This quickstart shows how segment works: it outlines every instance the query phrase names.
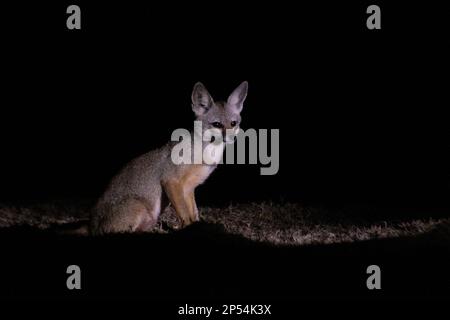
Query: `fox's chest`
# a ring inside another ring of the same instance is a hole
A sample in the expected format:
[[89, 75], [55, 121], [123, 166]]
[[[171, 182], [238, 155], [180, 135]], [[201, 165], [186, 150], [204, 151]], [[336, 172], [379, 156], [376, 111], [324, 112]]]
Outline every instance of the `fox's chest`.
[[204, 182], [214, 170], [217, 166], [199, 165], [188, 165], [185, 172], [184, 179], [183, 179], [185, 183], [186, 183], [188, 187], [194, 188]]
[[203, 150], [203, 155], [202, 153], [204, 163], [210, 165], [215, 165], [219, 164], [222, 158], [224, 151], [224, 147], [225, 147], [224, 143], [214, 144], [216, 143], [209, 143]]

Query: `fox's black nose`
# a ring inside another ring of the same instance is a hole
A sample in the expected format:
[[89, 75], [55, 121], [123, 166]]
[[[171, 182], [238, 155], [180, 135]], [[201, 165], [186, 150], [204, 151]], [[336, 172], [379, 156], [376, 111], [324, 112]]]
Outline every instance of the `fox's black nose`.
[[215, 136], [212, 136], [210, 141], [212, 144], [215, 140]]

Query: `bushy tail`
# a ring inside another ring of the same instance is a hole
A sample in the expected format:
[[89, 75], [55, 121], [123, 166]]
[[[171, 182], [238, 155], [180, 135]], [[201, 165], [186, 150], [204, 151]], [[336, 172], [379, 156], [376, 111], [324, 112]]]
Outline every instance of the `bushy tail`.
[[80, 221], [61, 224], [54, 225], [49, 228], [49, 230], [62, 235], [68, 235], [87, 236], [90, 234], [89, 229], [89, 220], [87, 219], [85, 220], [80, 220]]

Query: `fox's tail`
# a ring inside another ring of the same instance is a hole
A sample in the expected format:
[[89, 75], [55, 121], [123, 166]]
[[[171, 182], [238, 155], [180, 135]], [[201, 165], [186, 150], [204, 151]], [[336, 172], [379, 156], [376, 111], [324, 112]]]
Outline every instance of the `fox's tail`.
[[49, 230], [62, 235], [67, 235], [88, 236], [89, 234], [89, 221], [87, 218], [86, 220], [82, 220], [75, 222], [61, 224], [57, 224], [53, 225], [49, 228]]

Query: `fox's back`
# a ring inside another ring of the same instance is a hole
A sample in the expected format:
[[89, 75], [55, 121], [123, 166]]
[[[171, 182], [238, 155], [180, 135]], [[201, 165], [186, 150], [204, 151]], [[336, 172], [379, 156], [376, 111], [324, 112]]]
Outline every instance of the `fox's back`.
[[122, 200], [124, 197], [133, 196], [145, 198], [151, 198], [160, 184], [161, 178], [168, 169], [170, 165], [170, 146], [166, 145], [160, 148], [150, 151], [134, 159], [124, 166], [118, 174], [112, 179], [103, 195], [99, 201], [99, 206], [103, 203], [114, 203]]

